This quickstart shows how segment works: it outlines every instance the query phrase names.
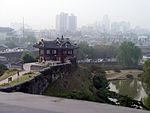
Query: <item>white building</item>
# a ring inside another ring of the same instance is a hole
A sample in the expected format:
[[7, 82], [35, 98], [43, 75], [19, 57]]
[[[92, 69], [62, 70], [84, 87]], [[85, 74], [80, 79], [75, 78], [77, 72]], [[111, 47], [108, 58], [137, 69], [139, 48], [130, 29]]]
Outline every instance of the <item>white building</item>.
[[68, 14], [66, 13], [62, 13], [64, 12], [60, 13], [60, 14], [56, 16], [56, 30], [59, 32], [63, 33], [67, 31], [67, 25], [68, 21], [67, 23], [68, 19]]
[[110, 29], [110, 21], [108, 17], [108, 15], [104, 15], [103, 19], [102, 20], [102, 26], [103, 32], [108, 32]]
[[68, 31], [71, 32], [75, 32], [77, 28], [77, 17], [72, 14], [70, 15], [66, 14], [68, 13], [61, 12], [60, 14], [56, 16], [56, 29], [59, 33], [63, 33]]
[[129, 31], [130, 29], [130, 23], [128, 22], [123, 21], [121, 22], [113, 22], [111, 25], [111, 31], [116, 33], [119, 32], [125, 33]]
[[67, 30], [70, 32], [75, 32], [77, 28], [77, 17], [72, 14], [68, 16], [68, 25]]
[[15, 36], [14, 35], [14, 29], [7, 27], [0, 27], [0, 40], [5, 40], [7, 38]]

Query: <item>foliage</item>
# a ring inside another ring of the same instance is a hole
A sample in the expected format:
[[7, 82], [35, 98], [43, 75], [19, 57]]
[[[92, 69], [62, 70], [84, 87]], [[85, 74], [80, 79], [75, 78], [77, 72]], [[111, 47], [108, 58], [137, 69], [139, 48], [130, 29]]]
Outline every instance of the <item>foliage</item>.
[[11, 76], [16, 74], [18, 70], [16, 69], [8, 69], [10, 70], [6, 70], [2, 76], [0, 76], [0, 80], [2, 80], [6, 79]]
[[[109, 91], [109, 83], [106, 78], [105, 76], [105, 72], [100, 66], [94, 65], [81, 65], [75, 70], [73, 70], [69, 76], [64, 76], [64, 78], [62, 79], [60, 79], [53, 83], [49, 85], [47, 90], [44, 93], [45, 95], [62, 97], [67, 98], [84, 100], [88, 100], [90, 101], [106, 103], [116, 105], [120, 105], [137, 108], [144, 108], [146, 109], [142, 103], [143, 102], [137, 101], [129, 97], [124, 96], [111, 91]], [[115, 102], [110, 99], [112, 99], [118, 101], [118, 103]], [[92, 77], [90, 76], [93, 76], [93, 79], [91, 79]]]
[[150, 93], [148, 96], [144, 101], [145, 106], [150, 110]]
[[5, 65], [1, 64], [0, 65], [0, 77], [7, 69], [7, 67]]
[[[133, 108], [140, 109], [144, 109], [148, 110], [147, 106], [144, 105], [143, 102], [135, 100], [131, 97], [127, 96], [125, 96], [115, 93], [117, 92], [110, 91], [107, 89], [102, 89], [104, 88], [100, 89], [96, 92], [96, 94], [100, 99], [101, 101], [107, 103], [116, 105], [128, 107]], [[117, 100], [116, 101], [116, 102], [111, 101], [110, 98], [113, 99]]]
[[114, 68], [113, 70], [116, 72], [120, 73], [122, 71], [118, 68]]
[[13, 41], [8, 41], [10, 42], [6, 42], [5, 45], [9, 47], [7, 48], [12, 48], [10, 49], [17, 47], [16, 43]]
[[95, 97], [91, 95], [87, 92], [83, 91], [66, 91], [62, 92], [54, 96], [56, 96], [63, 97], [71, 99], [75, 99], [84, 100], [92, 101], [96, 101]]
[[21, 76], [20, 76], [16, 79], [9, 83], [5, 83], [1, 85], [0, 86], [2, 87], [6, 86], [4, 87], [8, 86], [12, 86], [23, 82], [27, 80], [30, 80], [28, 79], [36, 75], [34, 72], [27, 72], [29, 73], [25, 73]]
[[92, 59], [103, 58], [115, 58], [117, 54], [117, 46], [113, 45], [102, 45], [88, 46], [90, 45], [86, 42], [80, 42], [79, 44], [79, 48], [80, 49], [76, 50], [76, 54], [78, 59], [83, 59], [88, 58]]
[[119, 95], [117, 99], [118, 101], [117, 102], [119, 105], [132, 108], [141, 109], [141, 108], [148, 109], [141, 101], [134, 100], [133, 98], [126, 96]]
[[37, 61], [36, 60], [35, 56], [30, 52], [24, 52], [21, 57], [21, 58], [24, 62], [25, 63], [29, 63]]
[[143, 80], [146, 84], [146, 88], [150, 91], [150, 81], [149, 83], [150, 79], [150, 60], [147, 60], [144, 64], [144, 73]]
[[118, 61], [121, 65], [128, 66], [134, 66], [138, 65], [138, 63], [141, 57], [141, 50], [137, 47], [131, 42], [123, 42], [120, 46], [118, 50], [117, 57]]
[[105, 76], [104, 75], [100, 75], [98, 76], [94, 76], [93, 81], [94, 86], [96, 89], [105, 88], [103, 89], [108, 88], [109, 84]]
[[91, 65], [91, 67], [90, 68], [92, 73], [94, 77], [93, 78], [93, 84], [96, 89], [105, 88], [103, 89], [108, 88], [109, 84], [106, 78], [106, 76], [105, 72], [102, 68], [95, 65]]
[[26, 37], [20, 39], [20, 42], [26, 43], [33, 44], [37, 42], [37, 39], [33, 36], [35, 35], [30, 35]]

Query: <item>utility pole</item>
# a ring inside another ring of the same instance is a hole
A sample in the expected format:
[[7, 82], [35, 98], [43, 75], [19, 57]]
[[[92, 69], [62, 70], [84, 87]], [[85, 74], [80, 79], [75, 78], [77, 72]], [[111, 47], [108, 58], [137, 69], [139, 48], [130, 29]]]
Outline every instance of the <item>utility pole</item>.
[[23, 18], [23, 24], [22, 28], [23, 26], [22, 31], [22, 38], [24, 38], [24, 16]]

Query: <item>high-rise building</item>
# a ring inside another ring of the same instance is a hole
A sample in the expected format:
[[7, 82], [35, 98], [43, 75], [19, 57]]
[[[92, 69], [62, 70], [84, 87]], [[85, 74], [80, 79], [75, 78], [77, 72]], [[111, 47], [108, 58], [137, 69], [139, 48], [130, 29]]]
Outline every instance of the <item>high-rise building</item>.
[[77, 17], [72, 14], [68, 16], [68, 26], [67, 30], [71, 32], [75, 32], [77, 28]]
[[103, 32], [108, 32], [110, 29], [110, 21], [108, 17], [108, 15], [104, 15], [102, 22], [102, 26]]
[[67, 31], [71, 32], [75, 32], [77, 28], [77, 17], [73, 15], [74, 14], [69, 15], [66, 13], [62, 13], [64, 12], [60, 13], [60, 14], [56, 16], [56, 29], [59, 33], [63, 33]]
[[67, 25], [68, 21], [67, 23], [68, 19], [68, 14], [66, 13], [61, 12], [60, 14], [56, 16], [56, 30], [62, 33], [67, 31]]
[[128, 22], [123, 21], [121, 22], [113, 22], [111, 25], [111, 30], [113, 33], [120, 32], [124, 33], [129, 31], [130, 29], [130, 23]]

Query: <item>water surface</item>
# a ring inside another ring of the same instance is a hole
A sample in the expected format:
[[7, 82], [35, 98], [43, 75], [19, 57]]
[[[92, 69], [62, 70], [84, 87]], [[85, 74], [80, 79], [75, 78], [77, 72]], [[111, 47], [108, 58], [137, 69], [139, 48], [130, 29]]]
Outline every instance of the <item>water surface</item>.
[[142, 98], [142, 100], [147, 97], [147, 96], [146, 92], [142, 85], [142, 82], [138, 80], [134, 79], [135, 80], [119, 80], [110, 82], [110, 91], [115, 91], [115, 92], [123, 95], [127, 95], [135, 99], [136, 100], [141, 100]]

